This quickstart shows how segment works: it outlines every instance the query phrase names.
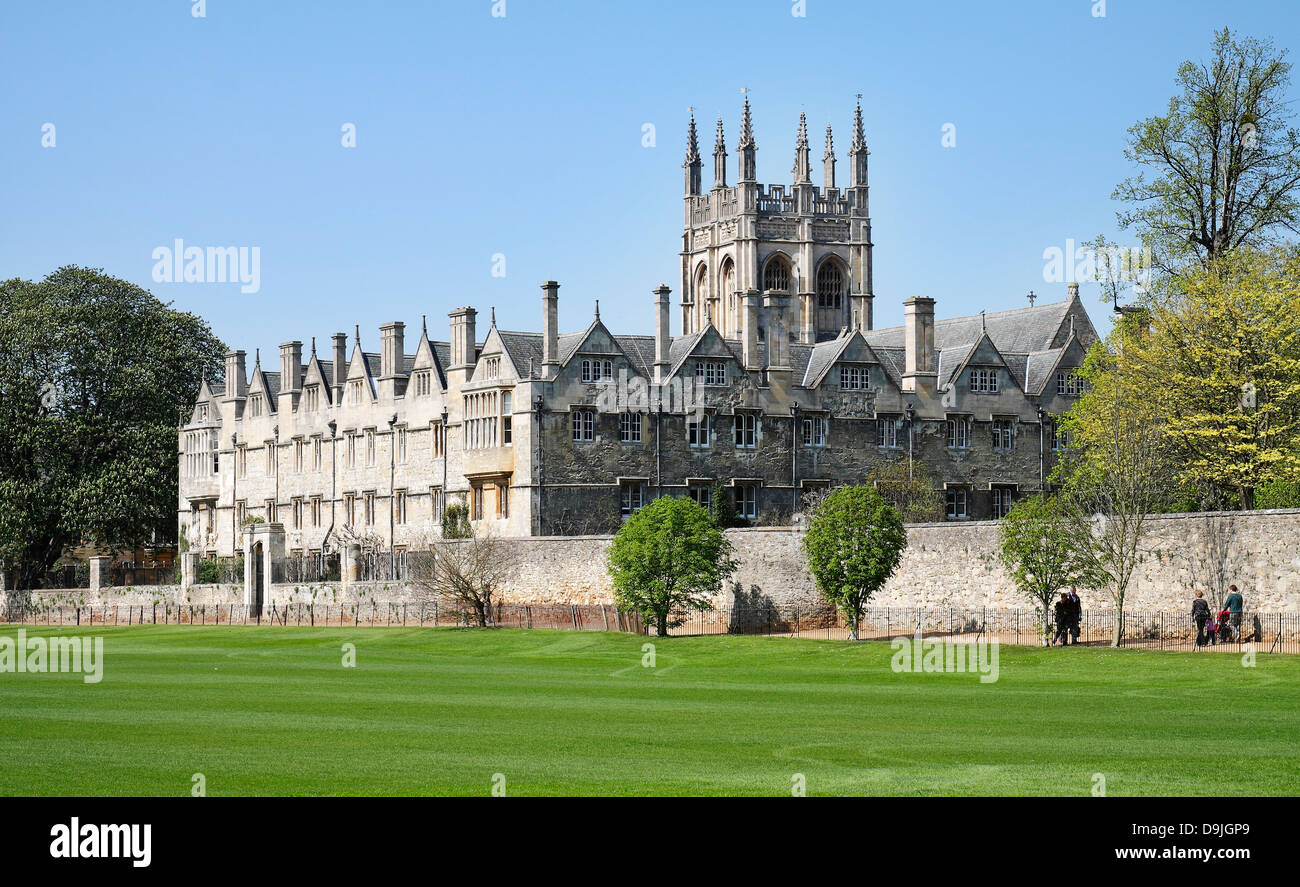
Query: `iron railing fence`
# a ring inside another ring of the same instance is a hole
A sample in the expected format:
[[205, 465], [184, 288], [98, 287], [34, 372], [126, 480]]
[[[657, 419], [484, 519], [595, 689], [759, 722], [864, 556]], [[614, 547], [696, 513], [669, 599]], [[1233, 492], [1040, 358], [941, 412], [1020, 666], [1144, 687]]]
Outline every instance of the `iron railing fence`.
[[[1025, 609], [895, 608], [868, 608], [858, 626], [858, 637], [863, 640], [884, 640], [919, 635], [991, 640], [1014, 645], [1041, 645], [1044, 637], [1042, 611]], [[1124, 613], [1120, 647], [1162, 650], [1192, 650], [1242, 649], [1252, 643], [1257, 651], [1300, 653], [1300, 614], [1244, 613], [1239, 637], [1227, 630], [1211, 642], [1198, 643], [1198, 632], [1192, 616], [1158, 611], [1132, 611]], [[671, 636], [750, 634], [802, 638], [847, 639], [851, 634], [843, 621], [827, 610], [780, 614], [765, 608], [711, 609], [680, 615], [684, 622], [668, 631]], [[1117, 617], [1113, 611], [1084, 612], [1077, 632], [1065, 632], [1070, 643], [1094, 646], [1112, 645]], [[1059, 637], [1049, 617], [1047, 632], [1049, 641]]]
[[195, 580], [196, 584], [205, 585], [243, 585], [245, 581], [245, 558], [241, 555], [233, 557], [204, 558], [198, 561]]
[[[303, 603], [251, 605], [128, 604], [87, 606], [30, 604], [24, 611], [20, 606], [2, 617], [10, 624], [43, 626], [218, 625], [252, 626], [257, 625], [339, 627], [476, 627], [477, 616], [468, 606], [449, 606], [435, 601], [380, 603], [374, 601], [349, 604]], [[639, 635], [645, 628], [636, 614], [621, 613], [615, 606], [525, 605], [495, 605], [487, 616], [489, 627], [627, 632]]]
[[103, 574], [101, 584], [110, 587], [173, 585], [180, 583], [179, 570], [178, 565], [148, 564], [138, 564], [133, 562], [111, 563]]
[[340, 558], [339, 553], [327, 553], [296, 556], [272, 561], [272, 582], [290, 584], [336, 582], [341, 581]]
[[[226, 605], [128, 604], [85, 606], [47, 604], [30, 595], [24, 603], [11, 597], [9, 611], [0, 614], [10, 624], [49, 625], [150, 625], [154, 624], [409, 627], [476, 626], [477, 616], [465, 605], [447, 605], [436, 601], [264, 604], [261, 608], [240, 604]], [[1041, 645], [1042, 621], [1040, 612], [1028, 609], [872, 608], [865, 613], [857, 632], [861, 640], [889, 640], [914, 636], [994, 641], [1011, 645]], [[1300, 615], [1253, 612], [1244, 613], [1240, 635], [1198, 645], [1196, 624], [1190, 615], [1140, 611], [1126, 613], [1120, 647], [1153, 650], [1223, 652], [1300, 653]], [[845, 641], [851, 636], [845, 623], [826, 611], [784, 614], [750, 608], [723, 608], [681, 614], [682, 623], [669, 631], [670, 636], [757, 635]], [[614, 631], [653, 635], [656, 629], [611, 605], [499, 605], [493, 607], [488, 618], [490, 627]], [[1078, 644], [1092, 646], [1110, 646], [1116, 621], [1113, 611], [1085, 612], [1079, 626]]]
[[432, 574], [433, 553], [425, 551], [418, 552], [404, 551], [382, 551], [380, 552], [364, 552], [356, 561], [357, 572], [356, 581], [363, 582], [385, 581], [398, 582], [416, 581], [429, 578]]

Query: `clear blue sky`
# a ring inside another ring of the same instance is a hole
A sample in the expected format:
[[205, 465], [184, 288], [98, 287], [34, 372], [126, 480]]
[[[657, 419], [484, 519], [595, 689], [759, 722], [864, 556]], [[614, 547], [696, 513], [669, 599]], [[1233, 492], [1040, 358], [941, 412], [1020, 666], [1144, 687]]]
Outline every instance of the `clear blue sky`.
[[[595, 298], [615, 332], [651, 332], [651, 288], [666, 281], [678, 297], [683, 148], [688, 105], [698, 108], [704, 154], [711, 153], [714, 118], [724, 115], [733, 181], [742, 86], [751, 90], [761, 182], [789, 182], [799, 111], [808, 113], [818, 183], [824, 126], [834, 124], [843, 182], [854, 95], [861, 92], [870, 146], [878, 327], [901, 322], [901, 300], [916, 293], [936, 297], [940, 316], [1022, 306], [1030, 288], [1052, 301], [1064, 297], [1064, 287], [1043, 282], [1043, 250], [1102, 232], [1116, 237], [1111, 189], [1130, 171], [1121, 153], [1129, 125], [1166, 107], [1181, 60], [1206, 56], [1214, 29], [1226, 25], [1300, 51], [1300, 7], [1292, 0], [1228, 3], [1193, 0], [1107, 0], [1105, 18], [1093, 17], [1094, 0], [1030, 0], [991, 3], [806, 0], [806, 17], [792, 17], [793, 0], [602, 2], [598, 0], [506, 0], [506, 17], [492, 17], [493, 0], [402, 2], [207, 0], [205, 19], [191, 16], [192, 0], [8, 3], [0, 14], [0, 165], [6, 209], [0, 222], [0, 276], [37, 279], [64, 263], [100, 267], [206, 318], [225, 342], [273, 356], [279, 342], [361, 327], [366, 348], [377, 349], [379, 323], [429, 316], [433, 335], [446, 338], [446, 311], [463, 304], [495, 308], [503, 329], [540, 328], [540, 281], [561, 281], [561, 329], [585, 327]], [[153, 250], [178, 238], [198, 246], [258, 246], [261, 253], [261, 291], [245, 295], [237, 284], [155, 284]], [[1093, 286], [1084, 290], [1095, 320], [1108, 319]], [[356, 124], [357, 148], [340, 146], [343, 124]], [[943, 124], [956, 125], [956, 148], [941, 147]], [[641, 146], [645, 123], [656, 126], [657, 147]], [[55, 148], [41, 146], [45, 123], [55, 123]], [[506, 256], [506, 277], [490, 275], [496, 253]]]

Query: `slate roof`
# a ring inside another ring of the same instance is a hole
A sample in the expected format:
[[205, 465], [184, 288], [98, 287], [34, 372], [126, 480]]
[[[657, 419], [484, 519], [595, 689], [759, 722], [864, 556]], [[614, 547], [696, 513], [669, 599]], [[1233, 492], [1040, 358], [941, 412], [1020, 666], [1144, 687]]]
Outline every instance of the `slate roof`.
[[[1073, 301], [1068, 299], [1061, 302], [1042, 304], [1029, 307], [986, 313], [981, 321], [981, 315], [942, 319], [937, 319], [934, 324], [935, 348], [940, 351], [977, 342], [982, 336], [982, 327], [986, 327], [989, 337], [1000, 352], [1026, 354], [1052, 347], [1054, 338], [1064, 323]], [[878, 345], [900, 348], [904, 346], [905, 327], [898, 326], [867, 331], [864, 335], [873, 348]]]

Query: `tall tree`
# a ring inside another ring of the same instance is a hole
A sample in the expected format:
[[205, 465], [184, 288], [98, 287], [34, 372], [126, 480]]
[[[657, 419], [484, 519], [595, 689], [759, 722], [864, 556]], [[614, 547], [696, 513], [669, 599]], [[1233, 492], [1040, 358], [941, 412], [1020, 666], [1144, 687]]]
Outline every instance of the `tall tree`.
[[1148, 379], [1123, 358], [1143, 337], [1143, 314], [1122, 317], [1106, 341], [1092, 347], [1080, 371], [1087, 391], [1062, 419], [1071, 444], [1053, 472], [1053, 481], [1062, 484], [1080, 575], [1089, 587], [1108, 590], [1117, 616], [1112, 642], [1117, 647], [1122, 639], [1126, 593], [1139, 564], [1147, 554], [1148, 517], [1167, 508], [1176, 490], [1174, 465], [1165, 439], [1163, 401]]
[[900, 513], [871, 486], [854, 486], [834, 489], [815, 505], [803, 543], [810, 571], [824, 597], [841, 612], [849, 628], [850, 639], [857, 640], [862, 613], [873, 594], [880, 589], [897, 568], [907, 543], [907, 536]]
[[667, 636], [669, 629], [682, 623], [688, 610], [706, 608], [724, 579], [734, 573], [736, 565], [730, 558], [731, 546], [708, 510], [690, 499], [665, 496], [634, 513], [615, 535], [607, 556], [607, 563], [616, 602], [622, 611], [636, 611], [646, 625], [654, 625], [659, 637]]
[[1184, 61], [1176, 76], [1181, 92], [1170, 99], [1167, 113], [1148, 118], [1130, 127], [1126, 158], [1142, 167], [1139, 174], [1120, 183], [1112, 196], [1130, 205], [1118, 217], [1122, 228], [1134, 227], [1155, 250], [1157, 264], [1170, 271], [1193, 259], [1207, 265], [1235, 247], [1267, 245], [1286, 231], [1300, 232], [1300, 135], [1290, 124], [1292, 113], [1286, 96], [1291, 69], [1286, 50], [1276, 51], [1271, 41], [1239, 36], [1226, 29], [1216, 34], [1208, 62]]
[[1131, 335], [1119, 359], [1128, 365], [1128, 371], [1145, 380], [1162, 403], [1163, 428], [1179, 467], [1180, 481], [1188, 486], [1207, 484], [1222, 496], [1229, 493], [1243, 509], [1253, 508], [1256, 487], [1300, 481], [1300, 255], [1293, 251], [1260, 251], [1241, 249], [1219, 258], [1209, 270], [1193, 267], [1175, 276], [1164, 298], [1152, 306], [1146, 320], [1150, 327]]
[[1069, 514], [1056, 497], [1032, 496], [1020, 500], [1000, 523], [998, 556], [1020, 591], [1041, 606], [1043, 645], [1048, 647], [1050, 636], [1050, 607], [1058, 592], [1078, 580], [1080, 571]]
[[67, 266], [36, 282], [14, 279], [0, 283], [0, 559], [17, 588], [30, 588], [69, 546], [84, 542], [131, 547], [155, 537], [169, 541], [176, 533], [178, 488], [177, 419], [193, 405], [204, 373], [219, 376], [224, 348], [201, 318], [172, 309], [141, 288], [91, 269]]

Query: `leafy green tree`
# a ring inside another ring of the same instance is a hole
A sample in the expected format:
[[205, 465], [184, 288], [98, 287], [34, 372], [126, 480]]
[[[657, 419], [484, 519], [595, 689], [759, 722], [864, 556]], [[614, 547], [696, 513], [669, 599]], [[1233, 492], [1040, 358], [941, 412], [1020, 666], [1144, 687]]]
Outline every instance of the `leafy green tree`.
[[224, 347], [201, 318], [175, 310], [137, 286], [93, 270], [68, 265], [36, 283], [17, 279], [0, 282], [0, 501], [0, 559], [17, 588], [30, 588], [69, 546], [82, 543], [129, 547], [152, 540], [176, 539], [178, 483], [177, 422], [193, 406], [203, 375], [220, 376]]
[[1080, 371], [1086, 391], [1062, 420], [1071, 443], [1053, 471], [1052, 481], [1062, 486], [1062, 496], [1070, 522], [1083, 585], [1109, 591], [1117, 617], [1112, 643], [1120, 645], [1127, 589], [1146, 551], [1149, 515], [1166, 510], [1178, 493], [1176, 462], [1171, 457], [1164, 429], [1167, 419], [1163, 394], [1151, 387], [1150, 380], [1124, 359], [1127, 352], [1137, 346], [1143, 333], [1141, 316], [1131, 315], [1119, 321], [1105, 343], [1097, 342], [1089, 352]]
[[607, 558], [608, 570], [612, 579], [616, 603], [624, 612], [638, 612], [646, 625], [654, 625], [660, 637], [667, 636], [669, 628], [683, 624], [686, 610], [706, 608], [724, 580], [736, 570], [736, 564], [730, 559], [731, 545], [707, 510], [689, 498], [661, 497], [632, 515], [614, 536]]
[[823, 596], [840, 610], [848, 625], [851, 639], [857, 640], [862, 613], [870, 598], [896, 570], [908, 541], [900, 513], [873, 488], [866, 486], [850, 486], [833, 490], [818, 502], [814, 508], [803, 542], [810, 570]]
[[711, 490], [709, 513], [720, 528], [725, 529], [733, 528], [742, 525], [743, 521], [738, 518], [731, 492], [720, 482], [715, 482]]
[[1282, 231], [1300, 232], [1300, 135], [1289, 123], [1293, 115], [1287, 93], [1291, 69], [1286, 50], [1277, 51], [1270, 41], [1237, 36], [1227, 29], [1217, 33], [1207, 62], [1185, 61], [1176, 74], [1181, 93], [1171, 98], [1167, 112], [1139, 122], [1130, 129], [1126, 157], [1141, 168], [1139, 174], [1120, 183], [1113, 196], [1130, 206], [1118, 216], [1122, 228], [1134, 227], [1155, 249], [1157, 262], [1168, 271], [1195, 260], [1207, 266], [1234, 248], [1271, 244]]
[[918, 459], [909, 464], [905, 459], [893, 460], [881, 460], [873, 463], [863, 480], [877, 489], [885, 500], [897, 509], [905, 523], [930, 523], [944, 521], [946, 512], [943, 494], [934, 484], [926, 466]]
[[472, 538], [474, 534], [470, 520], [468, 507], [464, 503], [454, 502], [446, 506], [442, 519], [442, 539], [465, 539]]
[[1050, 635], [1050, 609], [1059, 592], [1078, 580], [1080, 569], [1069, 515], [1058, 499], [1048, 496], [1031, 496], [1019, 500], [999, 525], [999, 558], [1020, 591], [1040, 605], [1042, 614], [1043, 644], [1048, 646]]
[[1293, 251], [1265, 252], [1242, 249], [1219, 258], [1210, 269], [1195, 267], [1176, 275], [1167, 295], [1147, 310], [1145, 327], [1129, 337], [1117, 358], [1159, 398], [1165, 415], [1162, 428], [1179, 467], [1179, 481], [1187, 486], [1208, 485], [1222, 498], [1230, 493], [1244, 510], [1253, 507], [1255, 489], [1262, 485], [1300, 481], [1300, 255]]

